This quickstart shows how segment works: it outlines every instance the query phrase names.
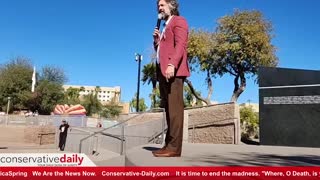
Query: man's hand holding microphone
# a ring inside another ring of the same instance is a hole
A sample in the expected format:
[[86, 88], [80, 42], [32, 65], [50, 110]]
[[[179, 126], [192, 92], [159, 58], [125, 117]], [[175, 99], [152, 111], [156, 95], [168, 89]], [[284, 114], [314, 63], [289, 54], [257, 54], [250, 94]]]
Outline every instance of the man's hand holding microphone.
[[[154, 43], [154, 45], [158, 46], [160, 41], [160, 28], [161, 20], [163, 19], [163, 15], [164, 14], [160, 13], [158, 15], [157, 23], [153, 33]], [[167, 82], [168, 82], [171, 77], [175, 77], [174, 76], [175, 67], [171, 64], [169, 64], [166, 70], [165, 75]]]
[[153, 35], [154, 40], [154, 44], [157, 45], [159, 44], [160, 38], [160, 27], [161, 21], [163, 17], [163, 14], [161, 13], [159, 13], [158, 16], [156, 27], [155, 27]]

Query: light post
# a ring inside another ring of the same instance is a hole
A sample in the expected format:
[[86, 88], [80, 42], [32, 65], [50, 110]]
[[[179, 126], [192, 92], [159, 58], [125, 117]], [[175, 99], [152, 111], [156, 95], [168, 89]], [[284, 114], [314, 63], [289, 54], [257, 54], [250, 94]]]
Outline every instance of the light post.
[[11, 97], [8, 97], [7, 111], [7, 115], [8, 115], [10, 106], [10, 101]]
[[138, 61], [138, 76], [137, 89], [137, 93], [136, 108], [136, 112], [139, 112], [139, 99], [140, 83], [140, 74], [141, 62], [143, 58], [143, 56], [141, 54], [135, 53], [135, 60]]
[[10, 101], [11, 97], [8, 97], [7, 111], [6, 120], [6, 125], [8, 125], [8, 123], [9, 113], [8, 115], [10, 106]]

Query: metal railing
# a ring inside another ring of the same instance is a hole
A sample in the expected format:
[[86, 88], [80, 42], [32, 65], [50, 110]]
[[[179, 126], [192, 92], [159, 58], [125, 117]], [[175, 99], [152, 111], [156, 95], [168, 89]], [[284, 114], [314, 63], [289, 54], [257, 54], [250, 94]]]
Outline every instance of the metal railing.
[[[135, 120], [142, 117], [148, 113], [155, 112], [161, 112], [163, 113], [163, 117], [161, 125], [161, 132], [158, 133], [160, 137], [161, 133], [162, 135], [162, 141], [164, 141], [165, 123], [166, 119], [165, 110], [162, 108], [156, 108], [149, 110], [149, 111], [137, 113], [137, 115], [131, 117], [119, 123], [114, 125], [107, 128], [103, 128], [102, 130], [94, 132], [86, 137], [80, 139], [79, 146], [79, 153], [82, 153], [82, 150], [83, 142], [88, 139], [96, 136], [100, 134], [101, 135], [113, 138], [114, 139], [121, 141], [120, 146], [120, 150], [119, 154], [122, 155], [125, 153], [125, 142], [127, 141], [126, 139], [130, 137], [138, 137], [138, 136], [125, 136], [125, 125], [129, 122], [133, 120]], [[121, 126], [121, 130], [120, 135], [117, 135], [105, 132], [105, 131], [110, 130]], [[148, 139], [153, 138], [153, 136], [149, 137], [141, 136], [140, 135], [139, 138], [144, 138]]]
[[157, 139], [161, 136], [162, 140], [162, 143], [165, 139], [163, 138], [165, 138], [164, 133], [165, 131], [166, 133], [167, 129], [168, 128], [164, 129], [160, 132], [153, 133], [155, 134], [150, 137], [148, 137], [148, 143], [152, 143], [151, 142], [155, 143]]

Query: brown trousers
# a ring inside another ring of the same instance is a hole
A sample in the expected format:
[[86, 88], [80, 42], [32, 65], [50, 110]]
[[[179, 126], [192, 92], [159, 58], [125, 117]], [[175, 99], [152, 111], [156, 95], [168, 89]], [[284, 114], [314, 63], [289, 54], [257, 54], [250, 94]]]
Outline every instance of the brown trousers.
[[171, 78], [168, 83], [166, 79], [162, 74], [159, 66], [157, 66], [157, 75], [159, 82], [160, 95], [161, 99], [161, 103], [160, 107], [165, 108], [166, 114], [166, 119], [168, 128], [165, 140], [165, 144], [168, 149], [177, 153], [181, 153], [182, 149], [183, 132], [184, 110], [183, 89], [183, 85], [185, 77], [177, 77]]

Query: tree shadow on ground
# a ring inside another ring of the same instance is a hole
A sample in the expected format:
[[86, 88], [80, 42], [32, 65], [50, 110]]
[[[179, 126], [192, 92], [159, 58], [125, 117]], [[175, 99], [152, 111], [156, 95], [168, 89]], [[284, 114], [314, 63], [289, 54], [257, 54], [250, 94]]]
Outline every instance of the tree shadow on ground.
[[258, 140], [254, 140], [246, 138], [243, 138], [242, 136], [241, 141], [242, 142], [248, 145], [260, 145], [260, 142]]
[[[213, 156], [205, 156], [199, 157], [198, 155], [197, 159], [195, 159], [191, 158], [186, 161], [198, 161], [203, 162], [207, 164], [211, 164], [214, 166], [270, 166], [319, 166], [320, 164], [320, 156], [316, 155], [282, 155], [266, 154], [254, 153], [250, 152], [246, 153], [240, 153], [238, 152], [236, 156], [230, 157], [217, 155]], [[197, 164], [193, 165], [197, 166]]]

